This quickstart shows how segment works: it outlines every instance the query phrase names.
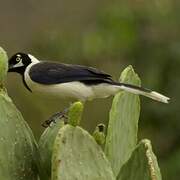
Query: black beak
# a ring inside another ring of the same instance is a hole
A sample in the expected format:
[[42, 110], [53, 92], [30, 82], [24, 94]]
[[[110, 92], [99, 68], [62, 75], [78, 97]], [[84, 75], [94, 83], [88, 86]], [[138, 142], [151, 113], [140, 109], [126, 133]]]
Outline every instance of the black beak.
[[9, 64], [8, 71], [9, 72], [13, 72], [14, 69], [13, 65]]

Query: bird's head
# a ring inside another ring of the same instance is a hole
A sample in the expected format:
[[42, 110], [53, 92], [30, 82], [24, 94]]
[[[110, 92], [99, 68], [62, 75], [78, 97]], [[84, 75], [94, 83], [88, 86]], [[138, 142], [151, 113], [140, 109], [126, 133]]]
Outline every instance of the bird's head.
[[34, 62], [35, 62], [39, 61], [33, 56], [29, 54], [21, 53], [17, 53], [13, 55], [9, 60], [8, 65], [9, 67], [8, 72], [16, 72], [21, 74], [24, 73], [25, 70], [27, 66]]

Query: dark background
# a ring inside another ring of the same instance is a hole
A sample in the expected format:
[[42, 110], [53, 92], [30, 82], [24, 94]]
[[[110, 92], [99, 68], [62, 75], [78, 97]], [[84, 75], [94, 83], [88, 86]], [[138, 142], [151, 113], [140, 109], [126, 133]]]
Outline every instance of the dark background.
[[[0, 45], [7, 50], [9, 57], [18, 51], [30, 53], [41, 59], [59, 60], [60, 62], [82, 64], [99, 68], [113, 75], [114, 79], [118, 79], [121, 72], [127, 65], [132, 64], [138, 74], [141, 78], [143, 86], [153, 89], [171, 97], [171, 103], [167, 105], [155, 102], [147, 98], [142, 97], [141, 116], [139, 125], [140, 129], [139, 138], [147, 138], [151, 139], [155, 153], [157, 154], [162, 173], [163, 179], [179, 180], [180, 176], [180, 115], [179, 111], [180, 107], [180, 85], [179, 81], [180, 73], [180, 1], [176, 0], [125, 0], [113, 1], [103, 0], [99, 1], [95, 0], [55, 0], [51, 1], [45, 0], [24, 0], [14, 1], [7, 0], [0, 2]], [[16, 74], [9, 74], [7, 86], [9, 94], [12, 98], [32, 128], [37, 139], [40, 135], [43, 129], [40, 124], [56, 111], [61, 110], [68, 106], [69, 102], [60, 101], [60, 102], [49, 101], [44, 98], [36, 98], [24, 88], [20, 77]], [[111, 106], [112, 98], [113, 97], [94, 101], [86, 103], [82, 125], [91, 132], [97, 123], [103, 122], [108, 123], [108, 113]]]

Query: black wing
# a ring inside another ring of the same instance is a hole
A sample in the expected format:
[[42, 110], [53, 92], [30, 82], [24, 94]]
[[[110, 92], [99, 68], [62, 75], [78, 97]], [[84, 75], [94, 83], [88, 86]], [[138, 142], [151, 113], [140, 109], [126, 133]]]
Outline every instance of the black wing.
[[54, 62], [41, 62], [31, 67], [29, 74], [31, 79], [36, 82], [38, 83], [45, 84], [55, 84], [76, 81], [82, 82], [86, 84], [93, 84], [102, 83], [104, 82], [111, 83], [113, 82], [110, 75], [98, 70], [94, 68], [83, 66], [78, 65], [62, 64]]

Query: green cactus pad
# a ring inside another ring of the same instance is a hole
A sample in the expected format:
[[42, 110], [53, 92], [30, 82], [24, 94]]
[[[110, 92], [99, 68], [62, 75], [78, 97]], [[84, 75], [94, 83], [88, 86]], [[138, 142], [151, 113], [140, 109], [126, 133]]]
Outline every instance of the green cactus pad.
[[55, 124], [51, 124], [51, 126], [47, 128], [46, 129], [41, 136], [39, 142], [40, 160], [40, 167], [39, 171], [41, 179], [46, 180], [50, 179], [51, 175], [51, 165], [52, 153], [54, 142], [60, 128], [64, 126], [64, 119], [57, 119]]
[[76, 180], [74, 179], [81, 180], [115, 180], [110, 164], [106, 158], [100, 146], [96, 143], [94, 139], [88, 132], [77, 126], [75, 127], [70, 125], [66, 125], [60, 129], [56, 138], [53, 150], [52, 167], [52, 180]]
[[106, 137], [105, 136], [105, 125], [103, 124], [98, 124], [95, 129], [93, 133], [93, 136], [96, 141], [99, 145], [103, 145], [105, 142]]
[[70, 108], [68, 112], [68, 120], [69, 124], [73, 125], [71, 126], [76, 126], [80, 124], [81, 119], [83, 110], [83, 103], [79, 101], [74, 103], [70, 106]]
[[0, 92], [0, 148], [0, 179], [5, 180], [37, 180], [37, 171], [36, 160], [38, 159], [36, 143], [31, 131], [26, 123], [23, 119], [22, 115], [16, 108], [9, 97], [7, 96], [6, 92], [1, 89]]
[[162, 179], [161, 176], [160, 169], [159, 169], [156, 157], [153, 152], [152, 149], [151, 142], [148, 140], [142, 140], [137, 146], [133, 152], [131, 157], [128, 161], [122, 168], [118, 176], [117, 180], [156, 180], [160, 180]]
[[[140, 112], [140, 101], [138, 95], [135, 95], [127, 92], [121, 91], [114, 97], [111, 110], [110, 113], [110, 117], [107, 134], [105, 147], [105, 151], [106, 155], [111, 163], [111, 165], [113, 169], [114, 174], [117, 176], [123, 164], [129, 159], [133, 149], [134, 149], [137, 143], [137, 139], [138, 123]], [[122, 72], [120, 79], [120, 82], [128, 83], [138, 85], [140, 85], [140, 80], [138, 76], [134, 71], [131, 65]]]
[[8, 57], [6, 53], [3, 49], [3, 48], [0, 47], [0, 85], [1, 85], [5, 78], [8, 70]]

